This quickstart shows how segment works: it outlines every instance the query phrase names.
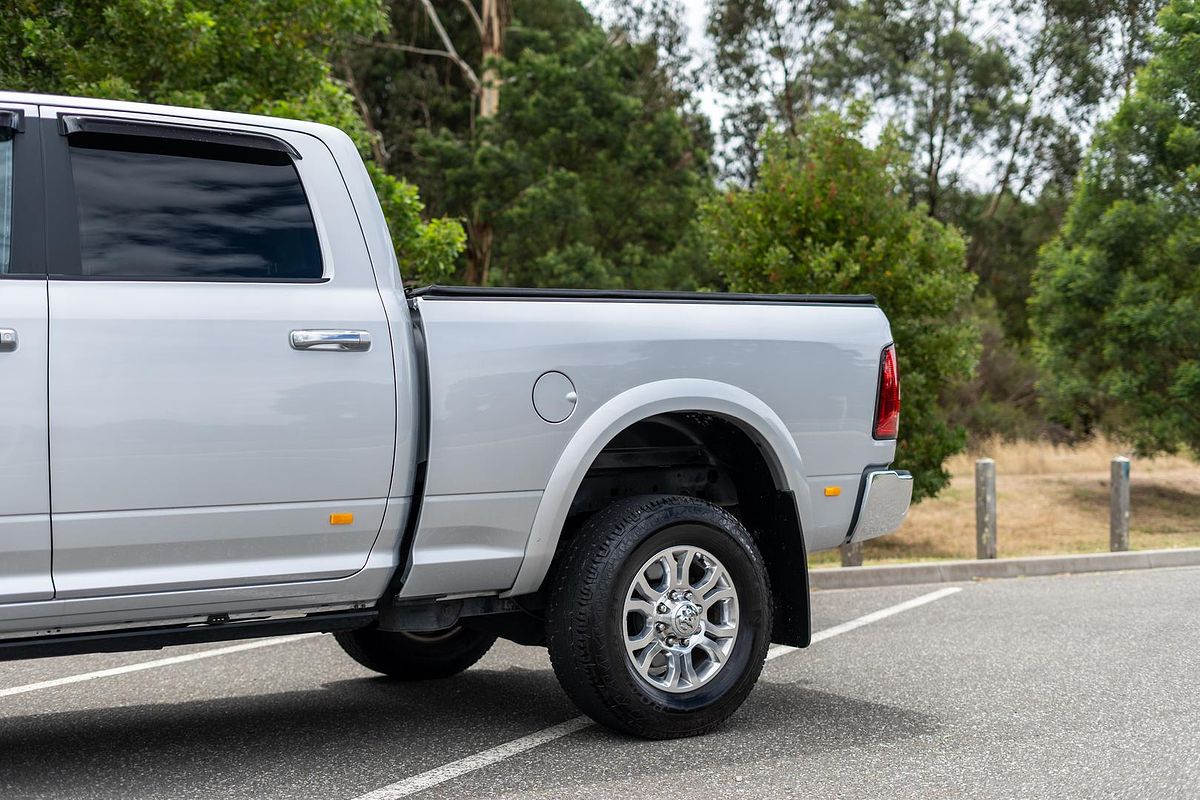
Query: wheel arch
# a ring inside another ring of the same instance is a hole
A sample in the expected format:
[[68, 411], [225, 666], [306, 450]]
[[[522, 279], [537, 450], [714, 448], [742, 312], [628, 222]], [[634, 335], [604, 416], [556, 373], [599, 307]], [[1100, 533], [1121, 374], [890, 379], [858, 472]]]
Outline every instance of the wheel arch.
[[681, 414], [710, 415], [731, 424], [752, 443], [767, 469], [775, 490], [772, 507], [768, 510], [776, 534], [768, 545], [772, 578], [779, 601], [775, 640], [800, 646], [808, 643], [808, 582], [803, 537], [803, 521], [810, 518], [811, 499], [808, 492], [803, 459], [783, 421], [764, 401], [743, 389], [720, 382], [697, 379], [671, 379], [638, 386], [612, 398], [588, 416], [565, 447], [553, 469], [532, 524], [523, 562], [509, 595], [523, 595], [538, 591], [552, 566], [573, 505], [588, 474], [600, 454], [618, 435], [653, 418]]

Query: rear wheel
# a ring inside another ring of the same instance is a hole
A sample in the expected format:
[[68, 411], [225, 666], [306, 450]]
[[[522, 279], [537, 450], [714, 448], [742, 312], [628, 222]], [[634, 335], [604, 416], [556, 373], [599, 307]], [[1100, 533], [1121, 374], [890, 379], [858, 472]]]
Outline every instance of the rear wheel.
[[407, 632], [386, 632], [371, 628], [336, 633], [335, 638], [344, 651], [364, 667], [399, 680], [421, 680], [451, 677], [467, 669], [485, 655], [495, 641], [495, 636], [459, 626], [445, 630], [425, 633]]
[[548, 644], [553, 666], [566, 692], [590, 717], [610, 727], [647, 738], [670, 738], [701, 734], [716, 728], [741, 705], [757, 680], [769, 645], [771, 610], [767, 577], [761, 554], [746, 529], [732, 515], [704, 501], [679, 495], [624, 499], [595, 515], [572, 541], [559, 570], [548, 610]]

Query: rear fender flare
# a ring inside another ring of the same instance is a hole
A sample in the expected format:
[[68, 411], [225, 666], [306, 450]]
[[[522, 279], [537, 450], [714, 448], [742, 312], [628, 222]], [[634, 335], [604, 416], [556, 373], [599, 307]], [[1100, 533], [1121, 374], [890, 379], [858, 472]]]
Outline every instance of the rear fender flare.
[[608, 400], [582, 423], [562, 452], [552, 471], [533, 521], [522, 564], [512, 587], [504, 596], [528, 594], [538, 590], [549, 570], [571, 505], [584, 477], [598, 454], [617, 434], [639, 421], [660, 414], [676, 412], [699, 412], [720, 415], [742, 428], [761, 449], [778, 489], [793, 492], [801, 525], [811, 517], [811, 502], [803, 461], [794, 439], [781, 419], [765, 402], [745, 390], [722, 382], [699, 379], [670, 379], [636, 386]]

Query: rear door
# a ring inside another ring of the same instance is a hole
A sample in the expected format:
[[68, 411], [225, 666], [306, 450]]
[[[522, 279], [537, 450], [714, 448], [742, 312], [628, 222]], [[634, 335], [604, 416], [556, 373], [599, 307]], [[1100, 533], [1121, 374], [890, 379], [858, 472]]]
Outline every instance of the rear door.
[[44, 267], [43, 201], [40, 148], [36, 106], [7, 103], [0, 104], [0, 604], [52, 598], [47, 405], [47, 290]]
[[49, 385], [55, 577], [59, 598], [260, 585], [346, 576], [362, 568], [380, 528], [393, 465], [396, 403], [388, 324], [361, 233], [332, 155], [319, 139], [303, 134], [106, 111], [59, 108], [43, 137], [51, 202], [49, 259], [50, 348]]

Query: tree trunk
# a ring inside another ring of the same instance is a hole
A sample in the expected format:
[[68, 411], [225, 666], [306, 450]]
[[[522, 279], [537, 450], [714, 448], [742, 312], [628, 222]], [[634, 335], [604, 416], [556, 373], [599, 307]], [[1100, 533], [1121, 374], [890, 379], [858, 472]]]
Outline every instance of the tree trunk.
[[375, 126], [372, 120], [371, 110], [362, 92], [347, 54], [341, 54], [340, 61], [344, 78], [357, 106], [365, 127], [370, 138], [373, 159], [381, 169], [387, 170], [390, 158], [381, 134]]
[[501, 77], [495, 63], [503, 56], [503, 43], [505, 31], [510, 18], [509, 3], [505, 0], [482, 0], [482, 9], [481, 18], [483, 27], [482, 34], [482, 81], [479, 115], [480, 119], [487, 119], [495, 116], [499, 111]]
[[994, 218], [999, 209], [1003, 195], [1008, 188], [1013, 176], [1017, 157], [1025, 132], [1025, 128], [1030, 116], [1032, 103], [1032, 96], [1028, 102], [1012, 144], [1007, 162], [999, 183], [984, 215], [985, 220]]
[[468, 285], [486, 285], [488, 281], [493, 241], [493, 229], [491, 223], [485, 220], [474, 220], [467, 225], [467, 270], [465, 278]]
[[[483, 120], [495, 117], [499, 110], [501, 81], [497, 63], [503, 56], [504, 35], [511, 18], [511, 0], [482, 0], [480, 19], [481, 29], [482, 73], [478, 119]], [[494, 232], [490, 219], [475, 218], [467, 226], [467, 265], [466, 282], [470, 285], [486, 285], [489, 278]]]

